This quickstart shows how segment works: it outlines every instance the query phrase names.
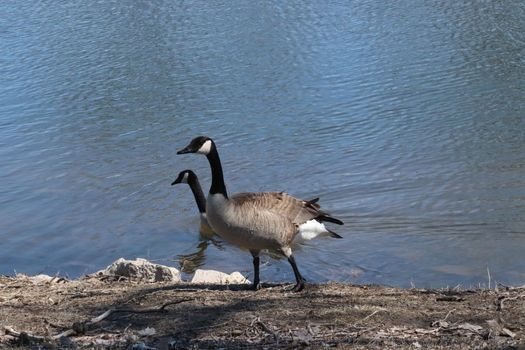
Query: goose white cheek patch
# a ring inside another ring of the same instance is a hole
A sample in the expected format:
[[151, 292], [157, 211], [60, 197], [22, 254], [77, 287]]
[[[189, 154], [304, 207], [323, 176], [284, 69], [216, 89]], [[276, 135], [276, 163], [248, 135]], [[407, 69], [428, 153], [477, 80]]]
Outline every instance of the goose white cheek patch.
[[188, 183], [188, 173], [185, 173], [181, 182], [184, 183]]
[[203, 144], [198, 150], [196, 153], [207, 155], [211, 150], [212, 141], [208, 140], [203, 143]]

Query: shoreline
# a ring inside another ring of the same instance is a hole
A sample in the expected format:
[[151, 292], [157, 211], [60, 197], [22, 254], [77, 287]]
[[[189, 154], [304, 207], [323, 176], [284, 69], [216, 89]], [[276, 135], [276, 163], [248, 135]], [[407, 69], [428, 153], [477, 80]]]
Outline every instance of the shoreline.
[[256, 292], [249, 290], [245, 283], [213, 284], [205, 282], [146, 281], [146, 279], [99, 273], [72, 280], [56, 277], [32, 277], [21, 275], [10, 277], [0, 277], [0, 347], [51, 348], [183, 349], [192, 348], [327, 348], [378, 349], [391, 348], [416, 349], [525, 349], [525, 286], [470, 290], [448, 289], [407, 289], [373, 285], [356, 285], [336, 283], [308, 284], [304, 292], [296, 293], [288, 292], [292, 284], [263, 284], [263, 289]]

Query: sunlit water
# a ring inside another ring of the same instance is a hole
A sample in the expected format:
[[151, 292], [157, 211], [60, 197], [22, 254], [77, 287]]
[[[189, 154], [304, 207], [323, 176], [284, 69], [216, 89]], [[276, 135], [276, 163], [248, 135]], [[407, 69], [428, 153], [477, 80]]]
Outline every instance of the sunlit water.
[[[72, 277], [100, 269], [119, 257], [142, 257], [179, 267], [187, 259], [180, 256], [191, 253], [195, 264], [228, 272], [240, 269], [251, 278], [251, 256], [231, 246], [199, 245], [197, 209], [187, 186], [169, 186], [181, 169], [194, 168], [207, 191], [211, 174], [204, 156], [174, 154], [194, 136], [205, 134], [214, 138], [220, 150], [229, 191], [283, 190], [303, 198], [321, 197], [322, 206], [347, 224], [334, 228], [344, 240], [325, 239], [311, 242], [295, 253], [300, 268], [308, 281], [340, 281], [408, 286], [487, 285], [489, 270], [492, 280], [508, 284], [525, 284], [525, 2], [509, 1], [332, 2], [273, 1], [217, 2], [169, 1], [162, 2], [122, 1], [3, 1], [0, 13], [0, 273], [58, 273]], [[261, 273], [264, 281], [294, 281], [288, 262], [265, 258]]]

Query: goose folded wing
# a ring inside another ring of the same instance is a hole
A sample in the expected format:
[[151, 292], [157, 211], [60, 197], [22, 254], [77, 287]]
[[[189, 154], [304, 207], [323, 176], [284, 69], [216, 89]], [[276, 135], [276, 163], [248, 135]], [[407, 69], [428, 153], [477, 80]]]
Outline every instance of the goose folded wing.
[[257, 210], [271, 212], [279, 215], [285, 217], [293, 223], [297, 225], [301, 225], [309, 220], [316, 219], [323, 221], [327, 221], [342, 224], [339, 220], [331, 217], [326, 213], [320, 210], [320, 206], [317, 204], [318, 198], [308, 201], [301, 200], [289, 195], [284, 192], [257, 192], [253, 193], [241, 193], [234, 195], [231, 199], [236, 206], [243, 207], [250, 207]]

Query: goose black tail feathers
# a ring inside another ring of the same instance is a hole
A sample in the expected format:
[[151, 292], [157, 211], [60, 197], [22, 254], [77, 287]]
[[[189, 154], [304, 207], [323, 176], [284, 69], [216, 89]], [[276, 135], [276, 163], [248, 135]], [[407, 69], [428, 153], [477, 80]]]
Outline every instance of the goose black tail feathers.
[[[328, 214], [320, 210], [320, 205], [316, 203], [319, 201], [319, 197], [315, 198], [307, 201], [305, 201], [306, 206], [311, 208], [317, 211], [318, 215], [316, 219], [320, 221], [324, 221], [334, 223], [339, 225], [343, 225], [345, 224], [341, 221], [337, 219], [332, 217]], [[338, 238], [343, 238], [339, 236]], [[336, 236], [338, 236], [337, 233]]]
[[328, 231], [331, 235], [331, 237], [340, 239], [343, 238], [343, 237], [333, 231], [329, 230]]
[[340, 225], [344, 225], [344, 223], [338, 219], [332, 217], [326, 214], [322, 214], [317, 217], [318, 220], [323, 221], [334, 223]]
[[316, 203], [319, 201], [319, 197], [318, 197], [313, 199], [306, 201], [305, 200], [307, 208], [308, 207], [312, 207], [316, 209], [319, 209], [320, 207], [320, 205]]

